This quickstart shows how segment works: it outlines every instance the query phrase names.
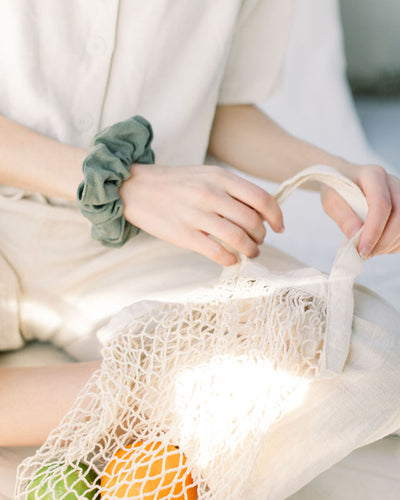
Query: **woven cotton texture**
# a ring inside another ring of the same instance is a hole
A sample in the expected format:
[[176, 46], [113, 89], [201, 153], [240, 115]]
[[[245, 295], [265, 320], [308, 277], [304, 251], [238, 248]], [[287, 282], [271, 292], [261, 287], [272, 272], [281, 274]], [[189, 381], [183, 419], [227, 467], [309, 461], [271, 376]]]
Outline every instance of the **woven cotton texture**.
[[[73, 408], [35, 456], [26, 460], [20, 467], [16, 498], [41, 498], [39, 491], [47, 492], [48, 485], [57, 470], [57, 480], [65, 475], [64, 483], [65, 495], [56, 497], [67, 500], [67, 493], [75, 492], [73, 484], [89, 484], [89, 470], [93, 480], [84, 495], [70, 498], [95, 498], [100, 493], [107, 499], [179, 498], [191, 499], [196, 487], [199, 499], [239, 499], [254, 465], [261, 436], [291, 406], [293, 393], [303, 389], [307, 381], [319, 372], [326, 320], [326, 301], [296, 289], [279, 288], [265, 281], [240, 276], [221, 281], [212, 292], [192, 298], [183, 304], [156, 304], [152, 310], [123, 327], [103, 351], [104, 359], [101, 369], [92, 376]], [[142, 449], [152, 443], [161, 443], [168, 455], [167, 445], [179, 448], [183, 455], [173, 468], [169, 495], [162, 497], [164, 470], [153, 484], [152, 496], [146, 496], [145, 479], [135, 479], [136, 471], [144, 466], [139, 459]], [[120, 465], [112, 470], [109, 477], [105, 471], [117, 450], [126, 450], [116, 462]], [[131, 452], [130, 444], [143, 443]], [[74, 482], [67, 480], [74, 473]]]
[[[195, 291], [180, 302], [139, 302], [132, 306], [130, 319], [119, 323], [105, 340], [102, 365], [83, 389], [74, 406], [34, 456], [25, 460], [19, 467], [15, 499], [117, 499], [244, 500], [270, 427], [301, 403], [311, 381], [336, 375], [342, 370], [347, 356], [352, 322], [353, 279], [363, 264], [355, 249], [356, 240], [349, 240], [340, 248], [329, 277], [310, 267], [278, 273], [245, 259], [237, 266], [225, 270], [213, 288]], [[363, 204], [365, 200], [360, 193], [330, 170], [323, 170], [323, 178]], [[283, 184], [277, 197], [286, 196], [294, 186], [320, 175], [320, 170], [311, 169]]]

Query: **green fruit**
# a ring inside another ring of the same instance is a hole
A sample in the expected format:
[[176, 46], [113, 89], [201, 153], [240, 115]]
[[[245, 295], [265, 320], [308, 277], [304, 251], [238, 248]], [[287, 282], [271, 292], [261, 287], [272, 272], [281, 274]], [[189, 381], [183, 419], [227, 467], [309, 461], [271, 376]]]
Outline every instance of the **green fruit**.
[[[31, 482], [28, 489], [29, 494], [27, 500], [77, 500], [82, 498], [90, 500], [97, 500], [99, 497], [99, 479], [96, 473], [85, 464], [79, 463], [75, 466], [67, 466], [66, 468], [61, 464], [53, 464], [41, 468]], [[73, 493], [68, 488], [72, 488]], [[92, 488], [93, 484], [97, 487]]]

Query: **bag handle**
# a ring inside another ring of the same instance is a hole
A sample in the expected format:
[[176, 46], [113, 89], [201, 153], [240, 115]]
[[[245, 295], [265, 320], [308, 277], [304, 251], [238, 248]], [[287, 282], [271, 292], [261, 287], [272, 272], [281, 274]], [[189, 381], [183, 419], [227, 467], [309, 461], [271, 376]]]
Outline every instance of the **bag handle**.
[[353, 210], [360, 218], [364, 222], [367, 216], [368, 206], [365, 196], [356, 184], [333, 168], [325, 165], [316, 165], [303, 170], [296, 175], [282, 183], [279, 187], [278, 191], [273, 195], [280, 204], [298, 187], [309, 181], [319, 181], [332, 188], [350, 205]]
[[[342, 372], [349, 352], [352, 329], [354, 306], [353, 284], [356, 277], [361, 273], [364, 262], [357, 252], [357, 246], [362, 229], [350, 240], [346, 239], [337, 252], [329, 277], [329, 290], [327, 300], [327, 324], [322, 363], [323, 372], [336, 374]], [[279, 203], [283, 202], [291, 193], [295, 189], [307, 181], [319, 181], [332, 188], [348, 203], [356, 214], [365, 222], [368, 210], [367, 200], [358, 186], [335, 169], [324, 165], [317, 165], [305, 169], [281, 184], [274, 196]]]
[[[338, 374], [343, 371], [350, 348], [354, 308], [354, 300], [353, 287], [355, 278], [361, 273], [364, 263], [357, 251], [357, 246], [362, 229], [352, 238], [343, 242], [336, 255], [328, 279], [326, 330], [324, 345], [321, 357], [321, 376]], [[366, 198], [358, 186], [335, 169], [325, 165], [316, 165], [303, 170], [293, 177], [283, 182], [279, 187], [277, 192], [273, 195], [280, 205], [297, 187], [308, 181], [318, 181], [334, 189], [351, 207], [356, 214], [365, 222], [368, 210]], [[245, 268], [249, 263], [246, 256], [239, 254], [239, 268]], [[237, 272], [237, 266], [225, 269], [227, 275]]]
[[[294, 176], [281, 183], [277, 192], [272, 195], [281, 205], [296, 188], [309, 181], [318, 181], [334, 189], [350, 206], [364, 223], [368, 212], [368, 204], [365, 196], [359, 187], [352, 181], [334, 168], [326, 165], [316, 165], [304, 169]], [[360, 274], [363, 262], [356, 249], [363, 226], [351, 240], [346, 240], [339, 249], [332, 267], [331, 275], [338, 267], [344, 267], [353, 279]], [[248, 258], [241, 253], [237, 253], [241, 267], [247, 264]], [[359, 265], [354, 265], [356, 259]], [[230, 247], [227, 246], [228, 250], [233, 251]]]
[[[277, 192], [273, 195], [280, 205], [298, 187], [309, 181], [318, 181], [334, 189], [351, 207], [364, 223], [367, 217], [368, 207], [366, 197], [358, 186], [352, 181], [333, 168], [325, 165], [317, 165], [304, 169], [293, 177], [283, 182], [279, 187]], [[360, 274], [364, 262], [358, 254], [356, 249], [362, 229], [350, 240], [346, 240], [340, 247], [332, 266], [331, 276], [344, 273], [354, 281], [355, 277]]]

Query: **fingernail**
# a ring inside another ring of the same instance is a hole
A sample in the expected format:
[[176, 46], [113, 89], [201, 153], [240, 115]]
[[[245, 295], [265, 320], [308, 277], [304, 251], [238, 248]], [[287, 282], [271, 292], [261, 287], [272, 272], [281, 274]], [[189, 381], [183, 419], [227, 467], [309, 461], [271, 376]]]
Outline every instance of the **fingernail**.
[[282, 233], [285, 231], [285, 228], [283, 224], [282, 225], [281, 224], [277, 230], [277, 232]]
[[363, 259], [367, 259], [370, 255], [372, 249], [371, 245], [367, 244], [366, 244], [362, 246], [359, 253], [360, 253], [360, 255]]

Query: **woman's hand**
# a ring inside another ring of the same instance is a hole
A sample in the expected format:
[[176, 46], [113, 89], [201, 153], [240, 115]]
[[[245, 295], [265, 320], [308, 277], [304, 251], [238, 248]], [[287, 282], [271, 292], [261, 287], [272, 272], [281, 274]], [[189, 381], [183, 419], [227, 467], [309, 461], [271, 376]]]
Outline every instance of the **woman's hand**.
[[265, 219], [276, 233], [283, 231], [283, 220], [280, 208], [275, 199], [261, 188], [221, 167], [211, 166], [196, 166], [168, 167], [156, 165], [133, 164], [131, 168], [132, 175], [121, 187], [120, 194], [124, 204], [124, 215], [128, 221], [150, 234], [181, 247], [193, 250], [222, 265], [233, 265], [237, 260], [233, 252], [239, 252], [249, 257], [256, 257], [259, 253], [258, 246], [263, 243], [266, 232], [264, 225]]
[[[366, 196], [368, 205], [368, 213], [358, 246], [358, 250], [363, 259], [376, 255], [400, 252], [400, 179], [387, 173], [383, 168], [375, 165], [367, 165], [354, 167], [349, 177], [359, 186]], [[326, 212], [339, 226], [349, 239], [362, 227], [362, 222], [355, 214], [344, 200], [331, 189], [323, 187], [322, 192], [322, 202]]]

